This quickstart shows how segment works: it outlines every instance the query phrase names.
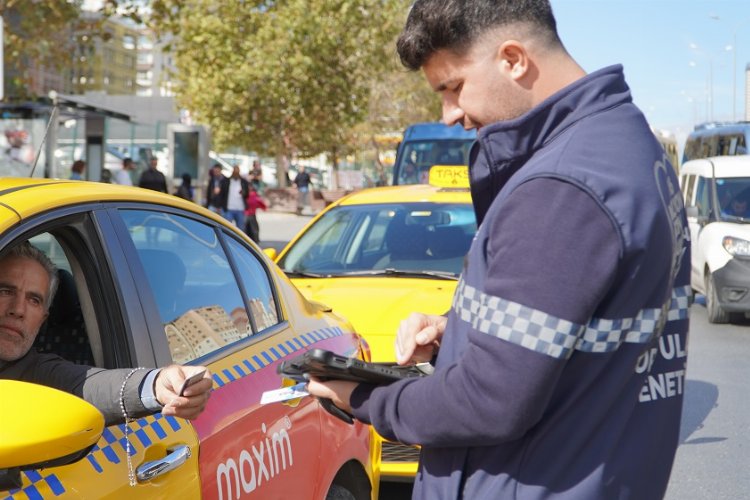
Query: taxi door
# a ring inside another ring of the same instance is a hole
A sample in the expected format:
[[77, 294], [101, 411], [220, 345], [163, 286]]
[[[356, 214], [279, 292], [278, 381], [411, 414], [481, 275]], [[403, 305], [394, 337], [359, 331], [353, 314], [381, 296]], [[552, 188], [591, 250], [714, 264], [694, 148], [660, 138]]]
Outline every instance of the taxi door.
[[[89, 454], [78, 462], [67, 466], [25, 471], [21, 471], [21, 487], [0, 492], [0, 498], [18, 500], [53, 498], [103, 498], [122, 499], [163, 497], [186, 498], [199, 498], [200, 482], [196, 473], [198, 469], [197, 436], [187, 421], [158, 414], [130, 422], [126, 442], [124, 425], [113, 425], [105, 428], [101, 438]], [[129, 466], [127, 457], [127, 450], [131, 451]], [[170, 463], [169, 470], [162, 466]]]
[[[164, 358], [156, 360], [158, 365], [173, 363], [206, 365], [213, 375], [214, 388], [205, 411], [192, 424], [200, 441], [200, 488], [205, 498], [309, 498], [316, 483], [321, 442], [317, 402], [309, 398], [285, 404], [260, 405], [261, 393], [280, 388], [282, 383], [275, 370], [277, 360], [307, 345], [283, 317], [279, 294], [262, 259], [245, 243], [211, 221], [201, 221], [181, 215], [123, 209], [118, 212], [124, 223], [124, 235], [134, 243], [128, 257], [147, 317], [150, 342]], [[331, 335], [320, 330], [316, 336]]]

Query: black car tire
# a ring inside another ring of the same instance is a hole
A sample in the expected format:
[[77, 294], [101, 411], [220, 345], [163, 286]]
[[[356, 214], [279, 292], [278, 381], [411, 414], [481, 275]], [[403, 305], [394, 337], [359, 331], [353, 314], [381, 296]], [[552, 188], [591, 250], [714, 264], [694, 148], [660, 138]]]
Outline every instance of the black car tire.
[[716, 324], [724, 324], [729, 322], [730, 316], [728, 312], [722, 309], [718, 299], [718, 294], [713, 277], [710, 273], [707, 273], [705, 278], [706, 300], [706, 306], [709, 323]]
[[341, 485], [333, 484], [329, 490], [326, 496], [326, 500], [356, 500], [356, 496], [347, 489]]

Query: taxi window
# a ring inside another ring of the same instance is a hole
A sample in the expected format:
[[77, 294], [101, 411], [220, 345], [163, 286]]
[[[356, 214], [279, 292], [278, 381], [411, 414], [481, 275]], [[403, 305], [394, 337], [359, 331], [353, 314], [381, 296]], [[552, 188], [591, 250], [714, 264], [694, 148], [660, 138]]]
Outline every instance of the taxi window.
[[234, 239], [227, 238], [228, 248], [235, 261], [242, 282], [247, 295], [248, 305], [257, 331], [261, 331], [279, 323], [279, 316], [275, 299], [272, 290], [270, 279], [258, 258]]
[[121, 214], [134, 244], [155, 299], [174, 362], [185, 363], [213, 352], [252, 334], [252, 329], [239, 287], [217, 234], [212, 227], [178, 215], [146, 211], [121, 210]]

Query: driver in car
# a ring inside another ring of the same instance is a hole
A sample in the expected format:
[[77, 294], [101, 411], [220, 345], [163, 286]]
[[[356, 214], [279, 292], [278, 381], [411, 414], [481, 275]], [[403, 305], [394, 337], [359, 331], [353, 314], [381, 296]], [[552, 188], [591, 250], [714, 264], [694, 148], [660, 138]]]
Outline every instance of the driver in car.
[[[106, 369], [75, 364], [56, 355], [38, 353], [32, 346], [41, 326], [45, 322], [58, 282], [57, 268], [43, 252], [29, 243], [25, 242], [11, 248], [0, 257], [0, 379], [20, 380], [48, 386], [79, 396], [99, 409], [103, 414], [107, 425], [159, 412], [166, 416], [194, 419], [204, 410], [212, 387], [211, 375], [205, 367], [172, 365], [159, 369], [136, 368]], [[203, 371], [203, 377], [183, 390], [183, 385], [188, 378]]]

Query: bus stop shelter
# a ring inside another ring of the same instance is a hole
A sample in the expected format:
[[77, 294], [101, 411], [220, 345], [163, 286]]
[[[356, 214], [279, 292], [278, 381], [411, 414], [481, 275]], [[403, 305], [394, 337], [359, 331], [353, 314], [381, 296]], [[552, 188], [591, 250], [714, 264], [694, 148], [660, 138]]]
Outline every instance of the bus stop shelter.
[[133, 119], [131, 115], [99, 105], [93, 105], [76, 96], [53, 94], [47, 97], [32, 101], [14, 103], [0, 102], [0, 143], [3, 153], [0, 157], [0, 175], [7, 176], [49, 177], [53, 178], [60, 177], [63, 173], [57, 160], [59, 128], [70, 120], [79, 120], [84, 123], [85, 139], [83, 158], [86, 162], [86, 180], [101, 181], [106, 147], [105, 118], [114, 118], [129, 123]]

